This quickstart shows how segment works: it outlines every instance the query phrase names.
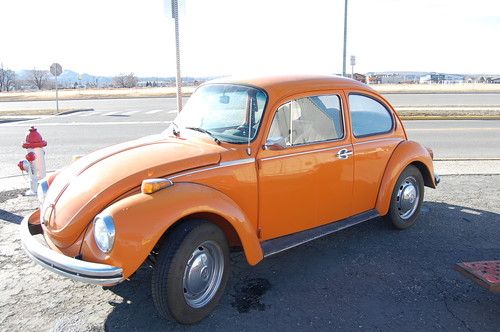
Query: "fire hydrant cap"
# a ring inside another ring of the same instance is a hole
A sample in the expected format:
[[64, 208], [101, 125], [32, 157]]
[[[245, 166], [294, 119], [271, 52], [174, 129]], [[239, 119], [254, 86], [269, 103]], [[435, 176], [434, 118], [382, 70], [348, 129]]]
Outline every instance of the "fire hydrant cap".
[[42, 137], [35, 127], [33, 125], [29, 130], [29, 132], [26, 137], [26, 141], [23, 143], [22, 147], [26, 149], [31, 148], [40, 148], [44, 147], [48, 144], [47, 143]]

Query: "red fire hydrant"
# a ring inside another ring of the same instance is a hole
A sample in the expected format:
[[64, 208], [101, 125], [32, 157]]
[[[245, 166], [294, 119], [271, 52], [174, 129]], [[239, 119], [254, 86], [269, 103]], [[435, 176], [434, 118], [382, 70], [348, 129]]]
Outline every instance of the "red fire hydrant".
[[35, 195], [37, 190], [38, 181], [45, 177], [46, 173], [45, 160], [45, 152], [43, 148], [48, 144], [42, 137], [35, 127], [33, 125], [29, 130], [25, 141], [21, 146], [28, 151], [24, 160], [19, 161], [18, 166], [21, 170], [27, 172], [30, 179], [30, 189], [25, 193], [28, 195]]

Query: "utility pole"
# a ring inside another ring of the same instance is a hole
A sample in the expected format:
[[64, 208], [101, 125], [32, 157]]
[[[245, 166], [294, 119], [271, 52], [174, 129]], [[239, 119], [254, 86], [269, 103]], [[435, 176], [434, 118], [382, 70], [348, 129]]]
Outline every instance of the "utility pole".
[[346, 56], [347, 36], [347, 14], [348, 4], [348, 0], [345, 0], [345, 4], [344, 23], [344, 31], [343, 50], [343, 69], [342, 74], [345, 78], [347, 76], [346, 71]]
[[177, 93], [176, 91], [177, 103], [177, 109], [179, 113], [182, 109], [182, 81], [180, 69], [180, 53], [179, 30], [179, 19], [178, 4], [178, 0], [172, 0], [172, 17], [174, 18], [175, 30], [176, 54], [176, 85]]

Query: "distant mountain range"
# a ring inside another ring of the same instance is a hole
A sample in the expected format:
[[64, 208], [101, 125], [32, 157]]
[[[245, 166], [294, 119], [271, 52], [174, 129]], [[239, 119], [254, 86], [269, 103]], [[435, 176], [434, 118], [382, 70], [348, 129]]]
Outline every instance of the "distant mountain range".
[[[93, 75], [85, 73], [81, 73], [81, 74], [71, 70], [64, 70], [62, 74], [58, 78], [59, 84], [72, 84], [76, 82], [79, 84], [92, 84], [96, 83], [103, 84], [110, 84], [113, 80], [113, 76], [105, 76]], [[148, 77], [138, 77], [138, 81], [163, 82], [175, 82], [175, 77], [156, 77], [150, 76]], [[184, 82], [189, 82], [197, 80], [206, 80], [211, 79], [216, 77], [184, 77], [182, 78]], [[20, 70], [16, 71], [16, 75], [21, 79], [29, 76], [31, 71], [29, 70]], [[50, 75], [51, 79], [54, 76]]]
[[[82, 85], [91, 84], [106, 85], [111, 84], [113, 80], [113, 76], [105, 76], [93, 75], [85, 73], [80, 73], [70, 70], [64, 70], [62, 74], [59, 76], [58, 80], [61, 85], [73, 85], [75, 82]], [[382, 71], [378, 72], [374, 71], [365, 73], [371, 76], [376, 75], [389, 75], [412, 76], [418, 77], [427, 75], [434, 72], [410, 71]], [[171, 83], [175, 82], [175, 77], [147, 76], [149, 77], [138, 77], [139, 82], [164, 82]], [[221, 76], [210, 76], [208, 77], [183, 77], [183, 82], [206, 81]], [[29, 77], [30, 73], [30, 70], [20, 70], [16, 72], [17, 77], [21, 79]], [[458, 75], [470, 77], [491, 76], [496, 76], [491, 74], [451, 74], [454, 75]], [[53, 79], [53, 75], [49, 76]]]

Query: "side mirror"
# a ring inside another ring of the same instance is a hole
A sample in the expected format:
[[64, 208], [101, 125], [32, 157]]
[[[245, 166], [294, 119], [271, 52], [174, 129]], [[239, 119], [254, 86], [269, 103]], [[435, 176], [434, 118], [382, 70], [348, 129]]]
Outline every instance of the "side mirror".
[[263, 147], [266, 150], [282, 150], [286, 148], [286, 141], [284, 137], [270, 137], [272, 138], [268, 138], [268, 139]]

